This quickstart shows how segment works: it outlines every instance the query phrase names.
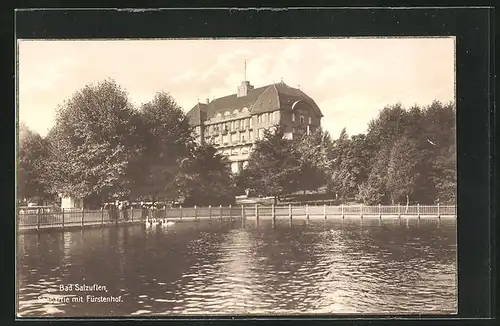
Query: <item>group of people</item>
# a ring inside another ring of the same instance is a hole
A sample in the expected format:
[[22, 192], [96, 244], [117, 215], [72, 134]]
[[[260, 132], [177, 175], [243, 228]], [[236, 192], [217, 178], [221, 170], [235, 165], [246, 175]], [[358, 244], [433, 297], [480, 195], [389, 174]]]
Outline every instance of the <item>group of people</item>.
[[142, 216], [144, 219], [149, 218], [160, 218], [161, 213], [159, 213], [169, 205], [165, 203], [151, 202], [144, 202], [132, 203], [125, 201], [116, 200], [116, 201], [104, 204], [102, 208], [109, 212], [110, 219], [114, 220], [123, 219], [127, 220], [130, 212], [129, 211], [130, 208], [140, 208], [142, 212]]
[[111, 220], [117, 220], [122, 219], [127, 220], [128, 218], [128, 208], [132, 207], [131, 206], [127, 201], [121, 201], [117, 200], [114, 202], [104, 204], [103, 209], [104, 209], [108, 210], [109, 216]]

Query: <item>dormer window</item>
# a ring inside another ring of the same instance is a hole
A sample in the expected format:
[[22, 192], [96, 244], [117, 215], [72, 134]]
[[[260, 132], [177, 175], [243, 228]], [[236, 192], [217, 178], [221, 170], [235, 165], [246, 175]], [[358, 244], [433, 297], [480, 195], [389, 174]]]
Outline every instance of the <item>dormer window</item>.
[[310, 115], [308, 118], [308, 123], [311, 124], [312, 124], [312, 118]]
[[300, 117], [300, 123], [303, 124], [304, 122], [304, 117], [302, 114]]

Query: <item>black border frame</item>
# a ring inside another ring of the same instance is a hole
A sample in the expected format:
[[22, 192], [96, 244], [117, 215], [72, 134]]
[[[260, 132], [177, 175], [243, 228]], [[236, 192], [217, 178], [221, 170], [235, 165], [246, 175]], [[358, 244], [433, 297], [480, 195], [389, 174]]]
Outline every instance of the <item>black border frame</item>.
[[[494, 299], [493, 294], [494, 257], [495, 253], [492, 236], [494, 230], [493, 209], [496, 197], [492, 190], [494, 172], [493, 167], [494, 141], [493, 62], [493, 12], [491, 8], [357, 8], [304, 8], [245, 10], [234, 8], [188, 9], [177, 9], [145, 11], [102, 9], [70, 9], [18, 11], [14, 14], [15, 38], [149, 38], [264, 37], [429, 36], [456, 36], [456, 76], [458, 191], [458, 205], [459, 311], [457, 317], [443, 316], [397, 316], [393, 317], [367, 316], [332, 317], [342, 322], [366, 323], [373, 320], [391, 322], [396, 318], [402, 320], [434, 320], [443, 318], [450, 319], [489, 318], [493, 316]], [[2, 305], [2, 319], [5, 314], [15, 317], [15, 304], [12, 299], [16, 294], [14, 281], [15, 267], [14, 247], [7, 246], [6, 251], [12, 267], [10, 279], [2, 278], [3, 282], [10, 281], [2, 292], [10, 306]], [[14, 154], [15, 129], [13, 124], [2, 129], [6, 134], [4, 147]], [[15, 230], [14, 219], [5, 219], [15, 211], [12, 203], [12, 210], [4, 206], [3, 230]], [[9, 245], [15, 245], [15, 233], [5, 232]], [[14, 202], [14, 187], [9, 187], [6, 201]], [[14, 181], [15, 161], [11, 159], [13, 166], [3, 169], [11, 173], [10, 180]], [[311, 317], [295, 318], [299, 322], [312, 322]], [[281, 315], [279, 319], [266, 317], [274, 322], [291, 318]], [[330, 317], [312, 319], [332, 322]], [[15, 105], [14, 88], [10, 97]], [[175, 318], [186, 322], [193, 318]], [[241, 320], [237, 317], [220, 319]], [[16, 41], [11, 38], [12, 50]], [[11, 67], [14, 74], [16, 68], [14, 63]]]

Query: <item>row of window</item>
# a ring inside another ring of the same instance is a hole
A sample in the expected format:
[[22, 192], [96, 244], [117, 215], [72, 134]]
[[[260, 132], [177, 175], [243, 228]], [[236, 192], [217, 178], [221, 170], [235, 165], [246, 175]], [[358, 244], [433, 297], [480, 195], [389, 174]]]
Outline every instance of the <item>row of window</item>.
[[270, 112], [257, 115], [257, 123], [272, 122], [279, 122], [280, 117], [279, 112], [280, 111], [273, 111], [275, 112]]
[[[304, 124], [305, 123], [305, 119], [304, 115], [300, 115], [299, 120], [301, 124]], [[296, 120], [296, 115], [294, 112], [292, 116], [292, 121], [295, 122]], [[308, 124], [312, 124], [312, 118], [310, 115], [308, 118]]]
[[250, 129], [248, 128], [252, 127], [252, 122], [251, 118], [247, 118], [243, 119], [237, 120], [216, 124], [207, 126], [208, 132], [210, 134], [214, 134], [214, 133], [234, 131], [245, 129]]
[[275, 123], [279, 122], [280, 116], [279, 111], [273, 111], [275, 112], [270, 112], [256, 115], [251, 118], [246, 118], [237, 120], [229, 121], [217, 124], [209, 125], [207, 126], [207, 130], [209, 134], [222, 132], [227, 131], [229, 132], [244, 129], [248, 129], [252, 127], [253, 121], [255, 118], [256, 123], [275, 122]]
[[221, 153], [225, 156], [229, 156], [231, 155], [236, 156], [241, 155], [245, 155], [249, 153], [249, 149], [247, 147], [243, 147], [241, 148], [237, 148], [229, 150], [225, 150]]
[[243, 132], [231, 134], [223, 134], [221, 138], [221, 136], [216, 136], [212, 138], [212, 141], [217, 145], [221, 145], [221, 141], [223, 145], [229, 144], [229, 142], [233, 143], [237, 143], [239, 142], [243, 143], [252, 140], [252, 132], [248, 131], [247, 132]]

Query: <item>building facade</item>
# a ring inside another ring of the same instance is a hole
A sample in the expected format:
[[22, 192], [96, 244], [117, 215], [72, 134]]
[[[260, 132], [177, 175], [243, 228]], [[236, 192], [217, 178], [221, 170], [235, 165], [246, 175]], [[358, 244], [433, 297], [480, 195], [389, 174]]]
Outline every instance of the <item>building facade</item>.
[[220, 153], [228, 157], [232, 172], [236, 173], [246, 166], [254, 142], [263, 138], [264, 130], [277, 126], [281, 126], [285, 133], [285, 137], [292, 139], [304, 134], [312, 133], [321, 126], [322, 112], [313, 100], [299, 89], [290, 87], [282, 82], [255, 88], [247, 81], [243, 81], [234, 94], [197, 104], [187, 113], [190, 123], [194, 127], [196, 139], [200, 143], [209, 143], [214, 145]]

